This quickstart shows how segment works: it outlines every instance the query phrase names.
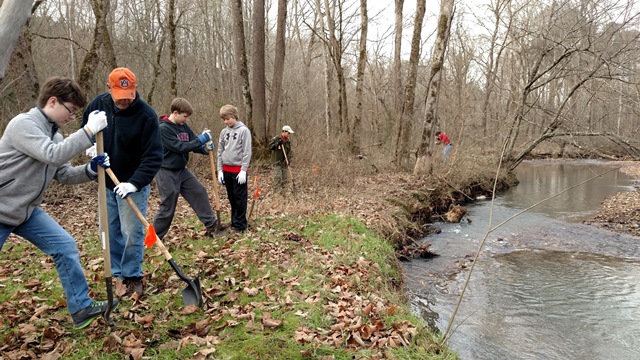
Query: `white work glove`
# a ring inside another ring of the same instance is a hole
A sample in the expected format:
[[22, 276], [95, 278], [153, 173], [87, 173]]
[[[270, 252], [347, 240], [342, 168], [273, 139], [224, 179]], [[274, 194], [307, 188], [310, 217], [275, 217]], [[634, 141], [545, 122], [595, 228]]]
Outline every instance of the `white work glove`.
[[93, 158], [94, 157], [97, 155], [97, 151], [96, 144], [93, 145], [93, 146], [87, 149], [86, 148], [85, 154], [88, 156]]
[[205, 145], [205, 149], [207, 149], [209, 151], [213, 151], [215, 147], [214, 143], [212, 141], [208, 141]]
[[125, 198], [131, 193], [133, 192], [137, 192], [138, 188], [134, 185], [130, 183], [126, 182], [122, 183], [121, 183], [114, 188], [114, 192], [116, 192], [120, 197]]
[[211, 140], [211, 131], [207, 129], [208, 130], [204, 130], [201, 134], [197, 136], [198, 139], [203, 145]]
[[87, 123], [86, 125], [92, 133], [92, 136], [96, 134], [100, 131], [107, 127], [107, 119], [105, 111], [95, 110], [89, 114]]
[[224, 178], [223, 173], [222, 171], [218, 171], [218, 181], [220, 184], [224, 184]]
[[238, 184], [245, 184], [246, 182], [246, 171], [240, 171], [240, 172], [236, 178], [238, 182]]

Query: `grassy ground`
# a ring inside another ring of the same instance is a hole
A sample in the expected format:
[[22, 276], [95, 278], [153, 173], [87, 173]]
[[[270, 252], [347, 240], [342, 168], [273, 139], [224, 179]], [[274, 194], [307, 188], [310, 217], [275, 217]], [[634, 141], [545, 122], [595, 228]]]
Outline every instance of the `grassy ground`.
[[[380, 358], [411, 359], [420, 358], [451, 359], [456, 357], [438, 345], [436, 336], [425, 329], [424, 322], [410, 313], [396, 286], [401, 279], [392, 247], [353, 217], [330, 215], [306, 218], [260, 218], [252, 231], [213, 239], [197, 235], [198, 225], [193, 223], [194, 234], [166, 243], [177, 262], [188, 275], [200, 274], [206, 305], [201, 309], [182, 306], [180, 291], [185, 286], [155, 249], [147, 250], [144, 268], [148, 281], [146, 295], [139, 299], [125, 299], [113, 316], [116, 326], [110, 329], [101, 318], [83, 331], [73, 331], [56, 272], [49, 259], [24, 240], [13, 238], [5, 245], [0, 262], [0, 307], [3, 329], [0, 335], [0, 354], [7, 359], [43, 358], [88, 359], [121, 359], [128, 355], [132, 358], [177, 359], [210, 357], [224, 359], [286, 359], [309, 358], [325, 359]], [[106, 297], [101, 276], [101, 251], [95, 238], [88, 237], [79, 241], [94, 297], [102, 299]], [[196, 223], [192, 217], [185, 221]]]
[[[465, 202], [475, 195], [491, 193], [493, 174], [491, 168], [477, 159], [465, 158], [469, 163], [436, 170], [436, 176], [420, 177], [389, 171], [366, 159], [345, 163], [294, 167], [295, 187], [290, 184], [285, 193], [277, 194], [270, 186], [269, 168], [255, 163], [249, 190], [251, 195], [260, 188], [259, 198], [250, 200], [253, 224], [249, 232], [211, 239], [203, 236], [202, 225], [185, 202], [179, 201], [173, 225], [164, 242], [176, 261], [190, 277], [200, 276], [205, 300], [204, 308], [182, 307], [181, 291], [185, 286], [156, 249], [146, 249], [144, 265], [146, 294], [139, 299], [125, 299], [113, 315], [116, 326], [108, 327], [102, 318], [83, 331], [73, 331], [57, 275], [51, 260], [23, 239], [11, 236], [0, 253], [0, 356], [7, 359], [49, 358], [82, 359], [152, 358], [157, 359], [452, 359], [456, 358], [426, 326], [426, 322], [412, 314], [402, 295], [402, 277], [397, 259], [404, 249], [412, 247], [412, 239], [428, 232], [427, 225], [454, 204]], [[51, 187], [43, 207], [77, 239], [93, 298], [105, 299], [102, 253], [97, 240], [95, 183], [79, 186]], [[214, 189], [207, 158], [190, 165], [207, 189]], [[157, 208], [158, 197], [153, 188], [147, 218], [151, 220]], [[228, 203], [223, 189], [221, 196], [223, 222], [228, 220]]]

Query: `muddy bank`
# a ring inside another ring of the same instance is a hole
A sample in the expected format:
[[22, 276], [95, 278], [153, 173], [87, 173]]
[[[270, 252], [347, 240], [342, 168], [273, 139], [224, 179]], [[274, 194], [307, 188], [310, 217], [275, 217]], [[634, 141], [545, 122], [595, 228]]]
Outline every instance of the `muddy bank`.
[[584, 223], [617, 232], [636, 236], [640, 236], [640, 187], [638, 186], [640, 179], [640, 162], [629, 161], [614, 162], [620, 165], [620, 170], [636, 179], [635, 191], [623, 192], [618, 193], [604, 200], [599, 212], [592, 221], [587, 221]]

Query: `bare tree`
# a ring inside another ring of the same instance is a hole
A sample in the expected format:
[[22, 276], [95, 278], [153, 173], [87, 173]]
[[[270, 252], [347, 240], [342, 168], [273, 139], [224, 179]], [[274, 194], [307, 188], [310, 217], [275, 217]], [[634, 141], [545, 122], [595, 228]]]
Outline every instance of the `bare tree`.
[[83, 60], [78, 81], [79, 85], [84, 89], [89, 89], [95, 75], [95, 71], [100, 61], [100, 56], [99, 52], [108, 37], [107, 18], [109, 12], [110, 4], [110, 0], [91, 0], [90, 3], [95, 16], [95, 26], [91, 46]]
[[437, 32], [430, 69], [428, 84], [424, 124], [421, 141], [418, 148], [417, 159], [414, 168], [414, 175], [419, 175], [431, 172], [431, 152], [428, 151], [433, 142], [432, 133], [435, 122], [436, 103], [440, 90], [440, 80], [443, 72], [444, 60], [453, 16], [454, 10], [454, 0], [442, 0]]
[[175, 98], [178, 92], [177, 89], [177, 71], [178, 71], [176, 55], [177, 49], [176, 38], [176, 34], [177, 22], [175, 16], [175, 0], [168, 0], [167, 19], [167, 32], [169, 40], [169, 50], [170, 72], [170, 87], [171, 93]]
[[19, 0], [4, 0], [0, 6], [0, 84], [3, 81], [6, 69], [10, 60], [13, 50], [16, 45], [24, 25], [28, 22], [31, 17], [33, 1]]
[[248, 63], [245, 43], [244, 22], [243, 17], [242, 0], [232, 0], [232, 13], [234, 34], [233, 41], [238, 72], [242, 86], [242, 92], [245, 108], [246, 106], [246, 116], [248, 122], [252, 119], [253, 105], [252, 97], [249, 79]]
[[252, 134], [258, 146], [268, 143], [268, 137], [266, 125], [266, 91], [265, 58], [265, 0], [253, 0], [252, 20], [253, 32], [253, 51], [252, 62], [253, 66], [252, 81], [252, 91], [253, 107], [252, 118], [247, 120], [249, 128], [252, 130]]
[[356, 104], [356, 109], [354, 123], [350, 135], [350, 139], [349, 143], [353, 154], [359, 154], [361, 151], [360, 137], [361, 131], [361, 126], [363, 114], [363, 92], [365, 71], [367, 60], [367, 37], [368, 25], [367, 4], [367, 0], [360, 0], [361, 24], [360, 40], [359, 45], [355, 98]]
[[402, 168], [409, 168], [410, 165], [409, 160], [410, 137], [413, 120], [415, 96], [418, 67], [421, 44], [421, 39], [422, 25], [426, 9], [426, 0], [418, 0], [416, 10], [409, 62], [409, 67], [404, 94], [403, 110], [397, 120], [399, 123], [397, 127], [398, 131], [397, 135], [398, 139], [395, 153], [396, 155], [396, 164]]
[[[336, 28], [336, 25], [342, 27], [343, 10], [342, 6], [342, 2], [338, 1], [334, 5], [330, 5], [329, 0], [324, 0], [325, 17], [327, 26], [327, 38], [326, 45], [336, 73], [338, 84], [338, 101], [339, 123], [336, 128], [349, 134], [348, 110], [346, 82], [345, 78], [344, 69], [342, 62], [343, 54], [343, 44], [342, 39], [343, 33]], [[337, 14], [340, 19], [335, 19]]]
[[282, 88], [282, 84], [284, 71], [285, 57], [285, 50], [286, 46], [285, 39], [285, 33], [287, 14], [287, 0], [278, 0], [277, 28], [276, 35], [276, 42], [273, 75], [273, 79], [271, 89], [271, 98], [269, 112], [269, 120], [267, 125], [268, 133], [273, 134], [277, 132], [276, 126], [278, 118]]

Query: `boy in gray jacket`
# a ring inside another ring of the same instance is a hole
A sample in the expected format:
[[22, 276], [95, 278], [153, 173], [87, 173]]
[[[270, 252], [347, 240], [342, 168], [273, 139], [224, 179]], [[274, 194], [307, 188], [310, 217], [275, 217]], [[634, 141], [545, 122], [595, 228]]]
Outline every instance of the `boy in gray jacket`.
[[232, 105], [224, 105], [220, 110], [220, 116], [226, 127], [220, 132], [217, 154], [218, 160], [217, 164], [218, 178], [219, 183], [224, 184], [226, 188], [231, 208], [231, 227], [226, 231], [231, 232], [241, 232], [245, 231], [248, 225], [246, 215], [248, 190], [247, 189], [247, 170], [251, 159], [252, 151], [252, 142], [251, 133], [248, 127], [238, 120], [238, 111], [236, 107]]
[[[72, 167], [69, 161], [92, 145], [92, 137], [108, 125], [105, 112], [93, 112], [85, 126], [64, 139], [57, 129], [73, 120], [86, 102], [86, 96], [75, 81], [67, 78], [56, 77], [47, 80], [41, 89], [37, 106], [25, 113], [19, 114], [10, 121], [0, 139], [0, 196], [2, 203], [0, 210], [0, 250], [11, 233], [21, 236], [53, 258], [66, 298], [67, 306], [76, 329], [84, 328], [106, 311], [107, 301], [94, 301], [88, 296], [89, 290], [80, 261], [76, 241], [58, 223], [40, 208], [45, 191], [53, 179], [63, 184], [75, 184], [97, 179], [97, 166], [109, 167], [109, 159], [107, 153], [96, 155], [88, 164]], [[118, 305], [118, 301], [114, 299], [113, 309]]]

